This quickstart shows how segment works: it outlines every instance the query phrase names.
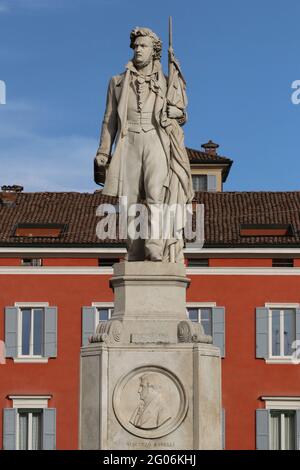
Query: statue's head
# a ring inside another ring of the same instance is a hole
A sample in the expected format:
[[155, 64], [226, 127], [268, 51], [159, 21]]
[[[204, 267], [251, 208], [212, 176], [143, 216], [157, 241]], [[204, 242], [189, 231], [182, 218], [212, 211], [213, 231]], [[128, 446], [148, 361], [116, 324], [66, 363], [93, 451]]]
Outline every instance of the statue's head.
[[162, 47], [162, 43], [158, 36], [154, 32], [147, 28], [136, 27], [131, 31], [130, 38], [130, 46], [134, 51], [134, 61], [136, 65], [141, 66], [146, 65], [152, 61], [150, 60], [160, 60], [161, 56]]

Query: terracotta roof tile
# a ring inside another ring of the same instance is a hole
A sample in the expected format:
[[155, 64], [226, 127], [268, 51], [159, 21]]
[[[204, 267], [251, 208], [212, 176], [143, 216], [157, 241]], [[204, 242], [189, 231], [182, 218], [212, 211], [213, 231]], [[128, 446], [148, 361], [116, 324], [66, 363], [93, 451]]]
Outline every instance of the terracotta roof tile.
[[[232, 192], [216, 193], [202, 192], [196, 194], [195, 201], [204, 204], [205, 210], [205, 246], [300, 246], [300, 192]], [[67, 245], [99, 245], [121, 243], [115, 239], [98, 240], [96, 233], [96, 226], [100, 219], [96, 215], [96, 209], [102, 203], [117, 204], [117, 198], [102, 196], [101, 190], [94, 193], [83, 193], [67, 192], [21, 193], [17, 194], [16, 201], [13, 205], [0, 204], [0, 246], [10, 245], [35, 246], [45, 245], [56, 246]], [[66, 229], [59, 238], [13, 237], [15, 226], [21, 223], [66, 224]], [[291, 224], [294, 230], [293, 235], [265, 237], [261, 236], [240, 236], [240, 224]]]

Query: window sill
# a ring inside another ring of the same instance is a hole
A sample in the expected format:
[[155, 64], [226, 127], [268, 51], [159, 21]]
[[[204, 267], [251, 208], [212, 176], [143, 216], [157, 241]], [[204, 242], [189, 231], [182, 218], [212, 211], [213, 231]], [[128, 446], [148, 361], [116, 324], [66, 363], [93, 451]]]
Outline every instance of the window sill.
[[16, 358], [13, 358], [14, 362], [17, 363], [48, 363], [48, 359], [50, 358], [44, 357], [20, 357]]
[[299, 359], [295, 359], [291, 357], [276, 357], [272, 358], [265, 359], [266, 364], [286, 364], [297, 365], [300, 363]]

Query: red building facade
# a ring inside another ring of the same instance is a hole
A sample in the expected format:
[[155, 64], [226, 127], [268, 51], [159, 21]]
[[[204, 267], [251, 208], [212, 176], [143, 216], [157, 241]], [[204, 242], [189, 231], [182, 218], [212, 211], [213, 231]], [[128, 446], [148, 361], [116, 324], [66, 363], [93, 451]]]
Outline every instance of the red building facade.
[[[71, 193], [26, 193], [6, 190], [0, 193], [1, 232], [0, 237], [0, 338], [1, 342], [0, 367], [0, 444], [5, 449], [41, 448], [48, 449], [78, 449], [79, 419], [80, 350], [99, 319], [108, 319], [113, 310], [113, 294], [109, 286], [113, 261], [122, 259], [126, 251], [120, 240], [99, 240], [96, 235], [96, 209], [102, 202], [116, 204], [113, 198], [102, 197], [100, 190], [93, 194]], [[222, 351], [222, 367], [223, 444], [225, 449], [294, 449], [300, 446], [300, 375], [299, 371], [300, 315], [300, 193], [235, 193], [210, 191], [197, 193], [195, 201], [205, 205], [205, 246], [199, 250], [188, 244], [185, 250], [188, 277], [192, 280], [187, 295], [187, 313], [193, 321], [200, 321]]]

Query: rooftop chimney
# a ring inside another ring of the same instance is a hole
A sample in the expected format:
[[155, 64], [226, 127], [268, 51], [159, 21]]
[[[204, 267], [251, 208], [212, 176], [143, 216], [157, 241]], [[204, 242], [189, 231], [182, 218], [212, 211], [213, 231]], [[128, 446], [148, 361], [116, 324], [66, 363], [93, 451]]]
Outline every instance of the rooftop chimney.
[[12, 205], [15, 203], [18, 193], [20, 193], [23, 191], [23, 187], [19, 185], [13, 185], [11, 186], [5, 185], [1, 187], [0, 200], [2, 204], [7, 205]]
[[211, 140], [210, 140], [206, 143], [201, 145], [202, 149], [203, 147], [205, 151], [205, 153], [212, 155], [216, 155], [217, 154], [217, 150], [219, 146], [219, 145], [215, 143]]

